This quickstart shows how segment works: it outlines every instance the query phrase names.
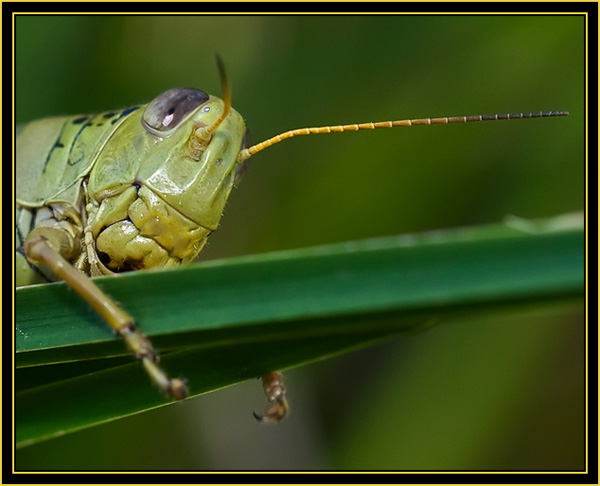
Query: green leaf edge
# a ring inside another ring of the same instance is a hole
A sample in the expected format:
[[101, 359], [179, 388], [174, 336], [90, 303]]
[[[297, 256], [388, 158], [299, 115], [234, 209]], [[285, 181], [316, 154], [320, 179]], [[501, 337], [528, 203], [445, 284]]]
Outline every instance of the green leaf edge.
[[[377, 239], [223, 260], [158, 272], [139, 272], [111, 278], [99, 278], [96, 282], [142, 321], [144, 330], [163, 352], [163, 364], [168, 370], [181, 371], [190, 377], [192, 396], [215, 390], [276, 369], [288, 368], [367, 345], [392, 335], [429, 326], [433, 320], [459, 313], [493, 309], [500, 306], [569, 300], [584, 296], [584, 236], [582, 215], [565, 215], [534, 222], [514, 219], [502, 224]], [[19, 447], [169, 403], [149, 383], [138, 363], [127, 361], [121, 341], [62, 283], [23, 288], [16, 291], [16, 365], [33, 374], [42, 373], [41, 384], [23, 388], [15, 395], [16, 442]], [[158, 280], [176, 296], [185, 288], [212, 295], [200, 305], [196, 299], [179, 298], [168, 320], [156, 309], [165, 305], [156, 288]], [[237, 306], [218, 312], [224, 301], [218, 298], [225, 291]], [[45, 333], [50, 337], [33, 346], [23, 336]], [[426, 274], [425, 284], [414, 292], [415, 280]], [[97, 362], [97, 370], [89, 372], [81, 363]], [[242, 295], [252, 294], [251, 310]], [[75, 329], [73, 333], [57, 332], [61, 327]], [[70, 367], [66, 375], [55, 371]], [[390, 284], [397, 292], [385, 292]]]

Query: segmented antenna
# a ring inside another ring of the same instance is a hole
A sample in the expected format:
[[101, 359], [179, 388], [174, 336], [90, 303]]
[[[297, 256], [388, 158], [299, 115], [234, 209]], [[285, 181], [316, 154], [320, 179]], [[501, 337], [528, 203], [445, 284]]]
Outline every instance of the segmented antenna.
[[461, 123], [485, 121], [549, 117], [568, 116], [569, 113], [565, 111], [559, 111], [541, 112], [525, 113], [483, 115], [450, 117], [430, 118], [400, 120], [396, 121], [374, 122], [355, 124], [330, 126], [303, 128], [291, 130], [275, 136], [241, 151], [238, 155], [237, 162], [240, 163], [246, 160], [253, 155], [275, 144], [292, 137], [301, 135], [324, 134], [339, 132], [365, 130], [370, 130], [380, 128], [388, 128], [405, 126]]
[[209, 142], [212, 134], [226, 118], [230, 112], [232, 96], [231, 93], [231, 89], [226, 74], [224, 64], [220, 56], [216, 55], [216, 60], [219, 72], [221, 82], [222, 94], [222, 99], [224, 103], [222, 114], [212, 125], [203, 128], [200, 135], [196, 135], [199, 140], [205, 144]]

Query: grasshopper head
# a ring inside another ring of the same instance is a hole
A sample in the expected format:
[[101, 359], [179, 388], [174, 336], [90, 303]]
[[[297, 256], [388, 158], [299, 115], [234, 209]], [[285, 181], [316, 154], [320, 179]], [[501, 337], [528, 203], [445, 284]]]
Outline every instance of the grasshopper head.
[[160, 94], [143, 109], [127, 118], [120, 127], [118, 136], [108, 141], [90, 176], [88, 188], [92, 198], [97, 200], [99, 207], [94, 217], [93, 230], [101, 260], [110, 271], [117, 271], [175, 265], [191, 261], [202, 248], [209, 234], [217, 228], [226, 203], [235, 182], [241, 174], [243, 161], [237, 159], [247, 140], [244, 120], [231, 106], [231, 93], [220, 63], [224, 95], [222, 99], [193, 88], [175, 88]]
[[169, 205], [196, 223], [210, 230], [216, 229], [228, 197], [242, 166], [237, 161], [237, 156], [242, 147], [246, 131], [243, 118], [224, 101], [200, 90], [189, 88], [176, 88], [164, 92], [147, 105], [142, 116], [142, 124], [146, 132], [157, 140], [139, 170], [138, 175], [140, 182], [147, 186]]

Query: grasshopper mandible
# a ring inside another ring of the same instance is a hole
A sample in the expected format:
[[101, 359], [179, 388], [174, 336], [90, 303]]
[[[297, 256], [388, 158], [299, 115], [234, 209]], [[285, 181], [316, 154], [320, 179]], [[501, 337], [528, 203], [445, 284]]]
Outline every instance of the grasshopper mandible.
[[[563, 111], [415, 119], [294, 129], [247, 148], [244, 118], [231, 107], [231, 92], [221, 60], [217, 59], [224, 98], [212, 96], [198, 89], [184, 88], [171, 89], [159, 95], [147, 105], [93, 115], [51, 118], [30, 123], [18, 134], [16, 149], [17, 198], [16, 245], [17, 286], [62, 279], [85, 299], [123, 339], [133, 354], [140, 360], [151, 379], [163, 393], [175, 399], [183, 399], [189, 394], [186, 379], [169, 377], [159, 365], [158, 355], [133, 318], [98, 287], [90, 277], [143, 269], [184, 265], [194, 261], [211, 233], [217, 229], [226, 202], [245, 161], [255, 153], [293, 136], [408, 126], [526, 118], [567, 116]], [[264, 415], [254, 415], [261, 421], [279, 421], [286, 415], [288, 409], [281, 373], [275, 372], [263, 376], [263, 388], [270, 404]]]

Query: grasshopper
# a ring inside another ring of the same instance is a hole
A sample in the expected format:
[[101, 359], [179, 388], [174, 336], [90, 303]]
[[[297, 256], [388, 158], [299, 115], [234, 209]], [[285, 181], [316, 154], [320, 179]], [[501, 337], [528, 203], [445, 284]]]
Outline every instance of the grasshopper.
[[[16, 217], [16, 284], [20, 286], [62, 279], [96, 310], [140, 361], [151, 379], [166, 396], [179, 400], [189, 395], [186, 379], [169, 377], [159, 364], [159, 356], [132, 316], [99, 288], [90, 277], [160, 267], [169, 267], [193, 263], [211, 233], [217, 229], [225, 204], [246, 160], [260, 151], [294, 136], [409, 126], [530, 118], [567, 116], [563, 111], [412, 119], [305, 128], [291, 130], [249, 147], [244, 119], [231, 107], [231, 90], [221, 61], [217, 59], [223, 94], [222, 99], [197, 89], [177, 88], [166, 91], [146, 105], [92, 115], [50, 118], [29, 123], [17, 134], [16, 151], [17, 212]], [[253, 414], [260, 421], [279, 421], [287, 414], [288, 406], [281, 374], [274, 371], [261, 377], [269, 406], [263, 415]]]

